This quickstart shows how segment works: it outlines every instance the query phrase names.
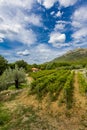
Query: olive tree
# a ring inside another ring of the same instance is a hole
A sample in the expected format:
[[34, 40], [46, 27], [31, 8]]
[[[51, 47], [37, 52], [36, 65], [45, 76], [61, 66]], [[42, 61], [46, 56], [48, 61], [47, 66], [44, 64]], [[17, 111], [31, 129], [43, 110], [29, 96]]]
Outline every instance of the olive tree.
[[17, 89], [19, 88], [20, 83], [22, 83], [26, 81], [26, 75], [23, 68], [19, 68], [16, 66], [15, 65], [15, 69], [11, 69], [11, 68], [5, 70], [1, 77], [0, 78], [0, 90], [7, 89], [10, 85], [14, 84]]
[[25, 82], [26, 79], [25, 78], [26, 76], [23, 68], [18, 68], [16, 65], [14, 70], [12, 70], [13, 74], [12, 73], [13, 82], [15, 83], [15, 87], [18, 88], [19, 88], [19, 84], [23, 82]]

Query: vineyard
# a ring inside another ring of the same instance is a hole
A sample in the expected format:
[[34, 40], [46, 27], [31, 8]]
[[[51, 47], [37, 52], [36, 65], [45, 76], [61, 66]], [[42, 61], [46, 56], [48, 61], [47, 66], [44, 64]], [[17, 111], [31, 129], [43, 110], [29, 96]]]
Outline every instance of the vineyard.
[[62, 90], [63, 92], [63, 97], [66, 103], [66, 104], [68, 107], [71, 106], [72, 102], [73, 92], [73, 81], [74, 73], [69, 70], [52, 70], [48, 71], [44, 71], [36, 73], [35, 73], [31, 76], [34, 78], [34, 82], [31, 85], [31, 92], [32, 94], [36, 94], [39, 99], [41, 99], [47, 95], [49, 95], [51, 100], [52, 101], [53, 101], [57, 100]]
[[56, 69], [52, 70], [41, 70], [37, 72], [31, 72], [26, 78], [30, 81], [31, 78], [31, 82], [29, 82], [28, 87], [22, 89], [12, 90], [6, 90], [1, 92], [0, 95], [0, 103], [1, 101], [0, 108], [0, 130], [15, 130], [15, 128], [18, 130], [24, 129], [25, 130], [29, 130], [27, 129], [34, 130], [44, 130], [42, 129], [49, 130], [74, 130], [72, 129], [79, 130], [86, 130], [87, 128], [87, 76], [86, 71], [84, 74], [84, 70], [71, 70], [59, 69]]
[[[73, 104], [74, 100], [73, 98], [74, 92], [74, 79], [75, 71], [67, 70], [62, 70], [64, 69], [59, 70], [55, 69], [57, 70], [48, 70], [40, 71], [36, 73], [32, 73], [31, 76], [32, 76], [34, 80], [31, 85], [31, 94], [36, 94], [36, 95], [38, 99], [42, 99], [47, 95], [49, 95], [51, 101], [55, 101], [58, 100], [59, 97], [62, 91], [62, 97], [61, 102], [65, 103], [67, 108], [71, 108]], [[86, 94], [87, 90], [87, 83], [85, 78], [82, 72], [78, 72], [78, 77], [79, 89], [79, 93], [83, 93]]]
[[80, 93], [84, 94], [85, 93], [86, 95], [87, 91], [87, 85], [86, 78], [82, 73], [78, 73], [79, 85]]

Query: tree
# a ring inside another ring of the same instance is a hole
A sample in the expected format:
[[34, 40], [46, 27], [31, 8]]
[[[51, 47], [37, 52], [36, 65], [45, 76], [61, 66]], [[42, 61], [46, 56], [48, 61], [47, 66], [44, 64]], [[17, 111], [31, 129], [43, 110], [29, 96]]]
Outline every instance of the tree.
[[16, 61], [15, 64], [20, 68], [25, 68], [23, 69], [27, 70], [27, 64], [28, 66], [27, 62], [26, 62], [23, 60], [18, 60], [20, 61]]
[[20, 84], [26, 81], [26, 76], [23, 68], [19, 68], [16, 66], [15, 65], [15, 69], [11, 69], [11, 68], [5, 70], [5, 71], [0, 78], [0, 90], [2, 90], [7, 89], [10, 85], [14, 84], [17, 89], [18, 89]]
[[14, 70], [12, 70], [13, 72], [13, 79], [15, 83], [15, 86], [18, 90], [20, 83], [25, 82], [25, 78], [26, 76], [23, 68], [18, 68], [16, 65]]
[[8, 64], [6, 63], [8, 63], [6, 59], [2, 56], [0, 54], [0, 76], [2, 74], [7, 67]]

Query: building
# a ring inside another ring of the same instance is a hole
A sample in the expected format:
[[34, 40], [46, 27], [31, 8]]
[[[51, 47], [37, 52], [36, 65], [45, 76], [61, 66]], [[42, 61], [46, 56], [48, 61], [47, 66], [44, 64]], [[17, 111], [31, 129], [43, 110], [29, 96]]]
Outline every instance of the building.
[[32, 72], [38, 72], [40, 70], [37, 68], [32, 68]]

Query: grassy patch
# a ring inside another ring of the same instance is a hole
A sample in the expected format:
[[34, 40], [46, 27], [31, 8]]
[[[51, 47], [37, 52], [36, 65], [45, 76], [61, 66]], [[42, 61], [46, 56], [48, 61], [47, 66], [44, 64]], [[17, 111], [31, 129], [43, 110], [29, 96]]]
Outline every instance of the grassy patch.
[[[8, 122], [8, 125], [5, 121], [6, 124], [2, 124], [4, 125], [0, 130], [15, 130], [15, 128], [18, 129], [22, 129], [23, 127], [24, 130], [28, 130], [30, 127], [31, 123], [35, 123], [37, 118], [37, 116], [35, 112], [35, 111], [32, 106], [27, 107], [20, 105], [18, 105], [16, 109], [12, 114], [11, 120]], [[7, 114], [6, 118], [7, 121], [9, 119], [7, 117], [9, 117]]]
[[[19, 86], [19, 89], [22, 89], [27, 87], [29, 86], [25, 83], [21, 83]], [[9, 90], [16, 90], [16, 89], [15, 85], [11, 85], [8, 89]]]
[[[0, 127], [4, 126], [6, 124], [10, 121], [11, 117], [11, 115], [9, 111], [10, 110], [5, 109], [3, 105], [1, 103], [0, 105]], [[1, 129], [0, 128], [0, 130], [1, 130]]]

